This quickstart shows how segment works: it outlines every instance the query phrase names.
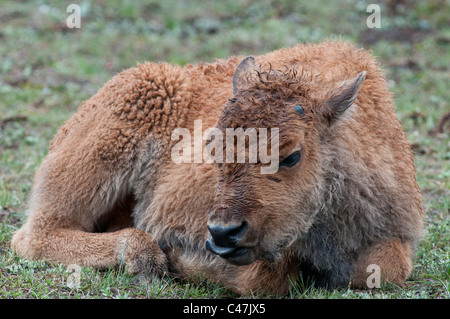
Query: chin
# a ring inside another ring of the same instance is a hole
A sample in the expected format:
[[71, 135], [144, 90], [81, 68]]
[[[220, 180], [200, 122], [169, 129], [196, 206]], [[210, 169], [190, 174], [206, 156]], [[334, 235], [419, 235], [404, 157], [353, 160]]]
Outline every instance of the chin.
[[207, 239], [205, 246], [207, 250], [217, 255], [226, 260], [230, 263], [234, 265], [242, 266], [252, 264], [257, 258], [257, 255], [254, 247], [222, 247], [215, 245], [213, 241]]

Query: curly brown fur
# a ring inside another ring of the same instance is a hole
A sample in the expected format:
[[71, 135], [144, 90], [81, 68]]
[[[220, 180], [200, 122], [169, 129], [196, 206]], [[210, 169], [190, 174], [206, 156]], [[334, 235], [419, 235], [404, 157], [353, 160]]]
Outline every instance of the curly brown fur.
[[[29, 258], [104, 268], [124, 263], [129, 271], [160, 275], [166, 272], [193, 280], [201, 275], [241, 293], [256, 292], [285, 294], [291, 281], [303, 274], [315, 276], [317, 284], [330, 288], [347, 285], [351, 281], [356, 287], [365, 287], [368, 264], [379, 264], [384, 280], [402, 284], [411, 270], [414, 248], [422, 232], [421, 195], [417, 185], [411, 148], [395, 115], [393, 101], [380, 68], [369, 53], [343, 42], [325, 42], [317, 44], [300, 45], [242, 61], [242, 57], [182, 67], [165, 64], [144, 63], [117, 75], [80, 107], [78, 111], [58, 132], [51, 144], [49, 153], [36, 174], [25, 224], [13, 237], [12, 247], [19, 255]], [[261, 163], [175, 164], [170, 157], [174, 142], [170, 137], [175, 128], [186, 128], [192, 133], [197, 119], [202, 119], [203, 128], [280, 128], [280, 161], [299, 151], [301, 159], [291, 167], [280, 167], [275, 174], [260, 174]], [[218, 246], [208, 229], [238, 229], [240, 234], [222, 241], [241, 255], [220, 257], [205, 248], [205, 241]], [[302, 114], [297, 113], [296, 105], [301, 106]]]

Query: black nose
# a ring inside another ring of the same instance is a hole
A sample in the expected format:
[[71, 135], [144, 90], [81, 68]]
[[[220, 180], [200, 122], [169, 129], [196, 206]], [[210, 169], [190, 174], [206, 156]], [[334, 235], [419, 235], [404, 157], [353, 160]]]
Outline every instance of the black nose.
[[226, 225], [228, 226], [216, 225], [212, 226], [208, 225], [207, 227], [213, 239], [216, 246], [225, 247], [236, 247], [241, 240], [248, 227], [248, 223], [244, 222], [239, 225]]

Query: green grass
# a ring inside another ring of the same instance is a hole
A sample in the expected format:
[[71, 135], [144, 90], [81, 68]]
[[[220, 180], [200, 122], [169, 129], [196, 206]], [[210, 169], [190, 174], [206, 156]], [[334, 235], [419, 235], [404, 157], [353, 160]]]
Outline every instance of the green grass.
[[368, 29], [366, 7], [371, 1], [299, 1], [295, 0], [175, 1], [81, 1], [82, 16], [81, 29], [65, 29], [66, 8], [70, 1], [43, 1], [22, 2], [7, 0], [0, 7], [0, 298], [213, 298], [238, 297], [222, 287], [205, 281], [199, 284], [176, 281], [170, 277], [150, 283], [146, 278], [136, 278], [114, 269], [100, 272], [90, 268], [82, 268], [79, 289], [68, 289], [67, 280], [70, 275], [63, 266], [25, 260], [13, 254], [9, 247], [12, 234], [22, 224], [34, 173], [47, 152], [49, 143], [59, 126], [75, 112], [82, 101], [88, 98], [116, 73], [144, 61], [164, 61], [181, 64], [209, 61], [235, 54], [260, 54], [301, 42], [316, 42], [330, 38], [341, 37], [373, 51], [383, 65], [396, 98], [397, 114], [415, 150], [418, 182], [424, 194], [426, 233], [418, 248], [414, 270], [404, 287], [388, 285], [372, 291], [362, 291], [347, 289], [328, 291], [308, 287], [302, 282], [292, 286], [288, 298], [450, 298], [450, 220], [450, 153], [449, 122], [442, 133], [435, 132], [439, 121], [450, 109], [449, 73], [450, 49], [450, 28], [448, 24], [449, 1], [408, 1], [393, 7], [381, 1], [381, 29]]

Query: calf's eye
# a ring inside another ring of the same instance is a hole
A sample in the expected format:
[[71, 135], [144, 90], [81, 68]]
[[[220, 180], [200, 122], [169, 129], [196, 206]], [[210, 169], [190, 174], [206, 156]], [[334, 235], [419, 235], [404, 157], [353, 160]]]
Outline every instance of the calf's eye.
[[301, 155], [300, 151], [296, 151], [287, 157], [282, 161], [279, 163], [279, 167], [291, 167], [298, 163], [301, 157]]

